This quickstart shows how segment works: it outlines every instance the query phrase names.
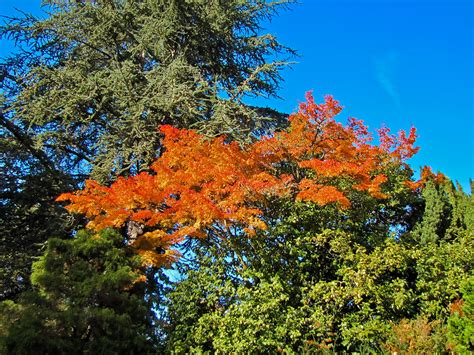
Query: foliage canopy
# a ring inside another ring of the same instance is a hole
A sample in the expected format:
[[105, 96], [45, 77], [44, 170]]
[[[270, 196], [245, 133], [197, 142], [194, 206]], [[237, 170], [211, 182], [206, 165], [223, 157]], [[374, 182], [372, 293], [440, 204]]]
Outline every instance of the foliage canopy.
[[[416, 182], [407, 160], [417, 152], [415, 129], [395, 135], [383, 127], [375, 140], [361, 121], [351, 118], [345, 125], [336, 120], [342, 106], [329, 95], [320, 105], [310, 95], [290, 117], [270, 109], [245, 105], [246, 97], [277, 95], [281, 69], [295, 52], [281, 45], [273, 35], [263, 33], [261, 24], [292, 1], [238, 0], [221, 1], [109, 0], [45, 0], [46, 17], [38, 18], [28, 15], [9, 19], [0, 30], [0, 37], [14, 40], [20, 50], [0, 64], [0, 167], [1, 189], [0, 298], [9, 300], [0, 303], [0, 352], [77, 353], [207, 353], [266, 353], [270, 352], [307, 353], [330, 351], [419, 353], [452, 351], [473, 352], [472, 269], [474, 262], [474, 198], [443, 176], [425, 168]], [[70, 216], [54, 199], [69, 203]], [[34, 264], [30, 279], [30, 264], [44, 252]], [[179, 278], [170, 284], [169, 275]]]
[[0, 252], [1, 298], [12, 299], [29, 286], [31, 262], [44, 251], [44, 243], [49, 236], [66, 237], [83, 222], [70, 217], [53, 200], [61, 193], [78, 189], [90, 175], [103, 183], [108, 183], [120, 176], [129, 176], [148, 169], [150, 164], [161, 152], [160, 134], [155, 128], [160, 124], [170, 124], [179, 127], [192, 127], [210, 136], [224, 132], [235, 139], [245, 141], [279, 124], [285, 116], [272, 109], [246, 106], [243, 101], [248, 96], [271, 96], [276, 94], [280, 79], [279, 71], [294, 52], [279, 43], [275, 37], [264, 32], [261, 26], [289, 2], [248, 1], [234, 0], [225, 1], [101, 0], [86, 1], [44, 0], [44, 16], [37, 17], [23, 13], [7, 20], [0, 28], [0, 38], [15, 41], [16, 52], [0, 62], [0, 147], [1, 211], [0, 230], [2, 237]]
[[[85, 190], [64, 194], [58, 200], [70, 200], [69, 211], [83, 213], [90, 219], [89, 226], [98, 230], [108, 227], [122, 227], [128, 221], [138, 222], [150, 230], [136, 240], [136, 246], [155, 265], [163, 263], [175, 254], [169, 250], [169, 246], [180, 242], [186, 237], [205, 237], [210, 234], [224, 238], [246, 234], [252, 236], [256, 231], [267, 227], [267, 217], [261, 207], [269, 204], [272, 198], [312, 202], [322, 206], [335, 203], [344, 210], [351, 206], [351, 198], [355, 199], [358, 193], [366, 193], [374, 198], [385, 199], [390, 196], [388, 190], [382, 191], [389, 169], [406, 168], [405, 160], [413, 155], [417, 150], [413, 145], [416, 137], [415, 130], [411, 130], [408, 136], [402, 131], [397, 138], [384, 129], [379, 131], [380, 146], [370, 144], [371, 139], [365, 126], [359, 121], [352, 119], [346, 127], [335, 121], [334, 116], [342, 110], [337, 101], [328, 96], [323, 104], [316, 104], [309, 93], [306, 103], [302, 103], [298, 112], [290, 116], [288, 128], [271, 136], [264, 137], [250, 145], [240, 146], [235, 142], [229, 142], [225, 136], [209, 140], [193, 131], [162, 126], [164, 154], [152, 164], [153, 174], [144, 172], [132, 177], [119, 179], [108, 188], [93, 181], [87, 181]], [[163, 254], [152, 253], [158, 248], [170, 251]]]

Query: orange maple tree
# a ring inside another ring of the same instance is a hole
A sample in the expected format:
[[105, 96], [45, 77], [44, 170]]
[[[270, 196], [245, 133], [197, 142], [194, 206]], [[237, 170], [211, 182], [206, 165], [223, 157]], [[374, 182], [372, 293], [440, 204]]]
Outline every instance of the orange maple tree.
[[[92, 180], [86, 181], [84, 190], [61, 195], [57, 201], [69, 201], [68, 210], [85, 214], [90, 221], [87, 227], [98, 230], [108, 227], [120, 227], [129, 221], [134, 221], [143, 225], [148, 231], [134, 241], [134, 245], [146, 263], [160, 266], [175, 260], [179, 253], [170, 247], [186, 238], [204, 238], [210, 230], [221, 236], [236, 234], [251, 236], [266, 227], [262, 210], [258, 206], [272, 197], [285, 198], [322, 205], [333, 204], [342, 209], [350, 208], [349, 191], [358, 190], [379, 199], [388, 198], [388, 192], [382, 190], [387, 177], [383, 172], [395, 164], [402, 164], [419, 150], [414, 145], [416, 133], [413, 127], [408, 134], [402, 131], [396, 137], [386, 128], [378, 130], [380, 145], [372, 144], [372, 137], [361, 121], [351, 118], [346, 126], [333, 119], [342, 109], [338, 102], [328, 95], [322, 104], [315, 103], [312, 95], [308, 92], [305, 102], [300, 104], [298, 112], [290, 115], [288, 128], [244, 146], [228, 141], [225, 136], [209, 139], [191, 130], [179, 129], [167, 125], [160, 127], [163, 139], [164, 152], [151, 166], [152, 173], [143, 172], [133, 177], [120, 178], [107, 188]], [[156, 252], [158, 248], [166, 253]]]

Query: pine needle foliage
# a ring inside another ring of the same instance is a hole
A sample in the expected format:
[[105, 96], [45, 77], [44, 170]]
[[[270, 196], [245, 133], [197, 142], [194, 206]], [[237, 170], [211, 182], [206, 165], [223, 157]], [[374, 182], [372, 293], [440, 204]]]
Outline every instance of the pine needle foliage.
[[106, 181], [115, 175], [131, 174], [147, 168], [149, 162], [159, 154], [160, 133], [156, 130], [159, 124], [170, 124], [180, 127], [194, 127], [207, 134], [227, 134], [231, 137], [246, 140], [249, 135], [271, 127], [276, 122], [267, 112], [242, 104], [247, 96], [276, 96], [280, 79], [279, 71], [293, 52], [279, 43], [273, 35], [262, 33], [261, 24], [289, 1], [274, 2], [233, 0], [227, 1], [102, 0], [84, 1], [47, 0], [42, 3], [49, 12], [45, 20], [28, 15], [8, 20], [0, 32], [1, 37], [14, 40], [21, 50], [3, 64], [3, 86], [8, 101], [3, 115], [20, 129], [28, 129], [34, 146], [47, 156], [53, 152], [55, 156], [54, 166], [90, 167], [95, 178]]

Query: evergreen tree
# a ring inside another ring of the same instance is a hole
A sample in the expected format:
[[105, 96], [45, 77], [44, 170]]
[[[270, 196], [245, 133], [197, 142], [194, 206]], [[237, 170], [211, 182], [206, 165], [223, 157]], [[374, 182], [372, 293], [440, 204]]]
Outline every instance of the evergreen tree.
[[66, 353], [77, 354], [90, 353], [113, 354], [121, 353], [140, 354], [153, 351], [156, 339], [150, 306], [144, 299], [144, 276], [140, 270], [140, 260], [123, 246], [123, 238], [115, 232], [105, 231], [96, 235], [80, 230], [75, 238], [68, 240], [50, 239], [45, 253], [33, 266], [32, 281], [34, 288], [31, 292], [24, 293], [18, 302], [5, 301], [1, 304], [0, 349], [1, 353], [32, 353], [43, 354]]
[[[44, 171], [13, 139], [0, 140], [1, 158], [3, 164], [0, 168], [0, 178], [2, 182], [0, 212], [0, 299], [15, 299], [22, 290], [29, 287], [30, 283], [31, 263], [34, 258], [39, 256], [44, 250], [43, 244], [52, 233], [57, 237], [66, 237], [74, 223], [73, 218], [69, 215], [54, 201], [58, 194], [71, 188], [68, 177], [64, 175], [64, 180], [57, 179], [57, 175], [52, 176], [49, 172]], [[24, 169], [28, 169], [27, 173]]]
[[443, 182], [428, 182], [423, 190], [424, 204], [424, 210], [421, 220], [412, 233], [413, 237], [418, 245], [420, 254], [416, 267], [417, 277], [416, 290], [421, 314], [433, 319], [444, 319], [449, 316], [449, 304], [459, 297], [460, 286], [470, 275], [474, 262], [474, 230], [471, 223], [474, 213], [474, 199], [472, 194], [466, 194], [459, 185], [457, 189], [451, 181], [447, 180]]
[[40, 148], [44, 156], [55, 155], [53, 167], [66, 166], [72, 169], [82, 164], [91, 165], [96, 178], [107, 180], [111, 174], [128, 174], [148, 168], [148, 164], [158, 153], [160, 136], [157, 130], [159, 124], [169, 124], [182, 127], [192, 126], [208, 134], [227, 134], [232, 137], [241, 138], [273, 124], [274, 120], [241, 102], [247, 96], [276, 95], [282, 62], [268, 62], [268, 57], [287, 51], [273, 36], [259, 33], [261, 20], [270, 17], [281, 3], [269, 3], [265, 1], [178, 1], [132, 0], [58, 1], [44, 1], [53, 11], [46, 19], [37, 19], [30, 16], [10, 20], [1, 32], [3, 36], [14, 40], [20, 47], [20, 53], [3, 63], [3, 87], [6, 93], [3, 118], [20, 130], [30, 128], [32, 144]]

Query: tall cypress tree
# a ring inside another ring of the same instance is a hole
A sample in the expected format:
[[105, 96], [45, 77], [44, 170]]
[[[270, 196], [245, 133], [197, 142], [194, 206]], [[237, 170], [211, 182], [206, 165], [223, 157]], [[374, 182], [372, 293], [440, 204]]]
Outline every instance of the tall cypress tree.
[[474, 242], [474, 231], [472, 223], [474, 212], [474, 198], [472, 194], [468, 194], [463, 191], [460, 185], [456, 186], [448, 180], [441, 183], [429, 182], [423, 190], [423, 195], [425, 207], [421, 220], [412, 233], [419, 245], [420, 257], [416, 266], [417, 277], [416, 290], [421, 314], [431, 317], [443, 318], [448, 315], [447, 305], [459, 296], [460, 286], [472, 273]]

